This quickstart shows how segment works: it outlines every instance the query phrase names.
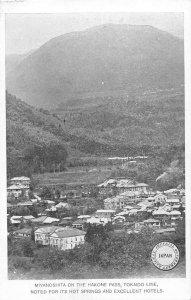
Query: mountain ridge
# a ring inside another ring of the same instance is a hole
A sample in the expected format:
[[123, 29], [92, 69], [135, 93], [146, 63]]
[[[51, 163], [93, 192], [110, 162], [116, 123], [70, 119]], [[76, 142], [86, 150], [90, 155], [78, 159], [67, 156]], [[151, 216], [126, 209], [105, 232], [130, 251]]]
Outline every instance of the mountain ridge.
[[85, 97], [89, 94], [95, 96], [101, 94], [99, 93], [112, 95], [114, 91], [119, 93], [123, 92], [128, 94], [130, 90], [145, 90], [161, 88], [170, 88], [183, 84], [184, 76], [183, 41], [166, 32], [147, 25], [136, 25], [106, 24], [81, 31], [69, 33], [56, 37], [50, 40], [24, 59], [7, 77], [7, 87], [9, 91], [19, 97], [26, 102], [33, 105], [48, 108], [55, 107], [60, 103], [64, 103], [71, 98]]

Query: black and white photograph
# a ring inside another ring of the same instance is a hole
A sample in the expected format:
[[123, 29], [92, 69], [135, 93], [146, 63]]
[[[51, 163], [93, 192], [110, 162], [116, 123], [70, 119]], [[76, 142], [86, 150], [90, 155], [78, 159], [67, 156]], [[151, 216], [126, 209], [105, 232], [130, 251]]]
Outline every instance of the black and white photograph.
[[[115, 287], [116, 296], [122, 293], [146, 293], [147, 287], [139, 291], [139, 284], [126, 286], [119, 283], [104, 286], [104, 280], [153, 279], [186, 279], [186, 240], [185, 236], [187, 201], [185, 181], [186, 174], [185, 159], [185, 21], [184, 11], [154, 11], [110, 12], [88, 12], [26, 13], [5, 13], [5, 75], [6, 131], [6, 175], [7, 261], [7, 281], [24, 281], [59, 280], [63, 282], [71, 280], [99, 280], [97, 285], [90, 284], [80, 293], [98, 293], [101, 286], [109, 289]], [[161, 299], [164, 291], [153, 283], [152, 287]], [[97, 288], [92, 292], [91, 287]]]

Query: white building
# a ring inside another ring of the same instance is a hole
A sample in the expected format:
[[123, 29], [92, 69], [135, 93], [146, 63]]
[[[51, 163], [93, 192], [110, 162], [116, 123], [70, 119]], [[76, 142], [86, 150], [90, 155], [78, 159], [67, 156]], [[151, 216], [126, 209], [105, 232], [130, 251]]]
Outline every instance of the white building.
[[112, 220], [109, 218], [100, 217], [92, 216], [91, 218], [87, 219], [87, 223], [101, 225], [105, 225]]
[[154, 196], [155, 202], [156, 203], [164, 204], [166, 201], [167, 200], [167, 196], [161, 193], [159, 194], [158, 194]]
[[78, 219], [86, 222], [87, 220], [88, 219], [92, 216], [88, 215], [80, 215], [76, 218]]
[[62, 250], [68, 250], [72, 249], [77, 246], [84, 243], [85, 241], [85, 236], [86, 232], [81, 230], [70, 228], [64, 228], [61, 230], [57, 230], [53, 232], [50, 236], [50, 246]]
[[14, 196], [16, 198], [17, 198], [21, 195], [23, 194], [28, 197], [29, 192], [29, 188], [25, 187], [27, 186], [21, 185], [12, 185], [8, 187], [7, 190], [7, 194], [9, 197]]
[[105, 210], [97, 210], [96, 213], [96, 217], [107, 218], [111, 219], [114, 214], [115, 214], [115, 210], [109, 209], [110, 210], [103, 209]]
[[45, 227], [41, 227], [39, 228], [34, 232], [35, 236], [35, 243], [37, 243], [43, 245], [49, 245], [50, 243], [50, 235], [56, 230], [60, 230], [58, 229], [62, 230], [63, 229], [57, 226], [47, 226]]
[[166, 203], [172, 207], [179, 205], [180, 205], [180, 200], [177, 198], [169, 198], [171, 199], [167, 199], [166, 202]]
[[103, 183], [98, 185], [101, 191], [101, 189], [105, 189], [109, 191], [111, 190], [112, 192], [112, 188], [116, 187], [115, 188], [118, 194], [128, 191], [138, 192], [148, 194], [148, 191], [149, 187], [147, 184], [143, 183], [139, 183], [132, 181], [134, 180], [123, 178], [117, 178], [115, 179], [111, 179], [107, 180]]
[[30, 185], [30, 178], [22, 176], [23, 177], [15, 177], [10, 180], [12, 186], [13, 185], [22, 185], [24, 187], [29, 189]]
[[175, 220], [180, 218], [181, 216], [181, 212], [176, 210], [174, 210], [169, 213], [171, 220]]
[[160, 228], [161, 221], [160, 220], [152, 219], [146, 219], [148, 220], [144, 220], [144, 224], [147, 226], [152, 227], [156, 227]]
[[163, 218], [169, 216], [169, 212], [168, 212], [164, 210], [161, 209], [153, 211], [152, 215], [153, 213], [153, 216], [160, 218]]

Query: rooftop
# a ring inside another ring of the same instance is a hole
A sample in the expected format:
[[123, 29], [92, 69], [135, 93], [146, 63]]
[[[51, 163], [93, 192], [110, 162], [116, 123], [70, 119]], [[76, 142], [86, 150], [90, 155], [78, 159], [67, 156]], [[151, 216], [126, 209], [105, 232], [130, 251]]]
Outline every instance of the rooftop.
[[21, 185], [12, 185], [7, 188], [9, 190], [15, 190], [26, 189], [26, 187], [25, 186], [20, 184]]
[[173, 215], [181, 215], [181, 212], [176, 210], [172, 211], [168, 214]]
[[107, 212], [111, 213], [115, 213], [115, 210], [97, 210], [96, 213], [107, 213]]
[[55, 231], [52, 235], [52, 236], [62, 238], [72, 237], [84, 235], [86, 234], [86, 232], [81, 230], [70, 228], [72, 229], [67, 228], [63, 228], [61, 231]]
[[86, 222], [80, 219], [77, 220], [72, 223], [72, 225], [75, 224], [73, 225], [78, 224], [82, 225], [86, 223]]
[[172, 202], [179, 203], [181, 201], [177, 198], [173, 198], [175, 199], [167, 199], [166, 202]]
[[143, 223], [154, 223], [159, 222], [159, 220], [153, 219], [148, 219], [143, 221], [145, 222]]
[[163, 192], [168, 194], [169, 193], [177, 193], [178, 191], [178, 189], [170, 189], [165, 191]]
[[17, 203], [17, 206], [29, 206], [33, 205], [33, 202], [29, 201], [24, 201], [26, 202], [21, 202]]
[[34, 219], [34, 216], [30, 215], [26, 215], [28, 216], [23, 216], [23, 218], [27, 220]]
[[77, 217], [78, 219], [89, 218], [90, 218], [90, 215], [81, 215]]
[[10, 180], [12, 181], [30, 181], [30, 178], [23, 176], [19, 177], [15, 177]]
[[42, 222], [45, 224], [51, 224], [53, 222], [58, 222], [59, 220], [60, 219], [50, 217], [46, 217], [46, 219]]
[[31, 220], [33, 222], [37, 223], [41, 223], [48, 217], [46, 216], [42, 216]]
[[51, 234], [56, 230], [61, 230], [63, 229], [57, 226], [47, 226], [43, 227], [40, 227], [34, 231], [37, 232]]
[[31, 228], [24, 228], [22, 229], [20, 229], [13, 232], [16, 234], [30, 234], [31, 232]]

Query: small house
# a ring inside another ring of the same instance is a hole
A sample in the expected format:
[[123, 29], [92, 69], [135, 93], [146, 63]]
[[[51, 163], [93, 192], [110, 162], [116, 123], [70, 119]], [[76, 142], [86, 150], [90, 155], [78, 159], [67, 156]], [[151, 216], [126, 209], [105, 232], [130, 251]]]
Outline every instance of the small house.
[[87, 222], [81, 219], [79, 219], [77, 220], [72, 223], [72, 227], [76, 229], [84, 230], [84, 227], [86, 223]]
[[21, 185], [26, 188], [29, 189], [30, 185], [30, 178], [23, 176], [21, 177], [15, 177], [10, 180], [10, 181], [12, 185]]
[[146, 219], [148, 220], [144, 220], [144, 224], [147, 226], [154, 227], [160, 227], [161, 223], [161, 221], [156, 219]]
[[22, 229], [14, 231], [14, 233], [13, 233], [16, 239], [17, 238], [29, 238], [31, 237], [31, 233], [32, 229], [30, 228], [22, 228]]

